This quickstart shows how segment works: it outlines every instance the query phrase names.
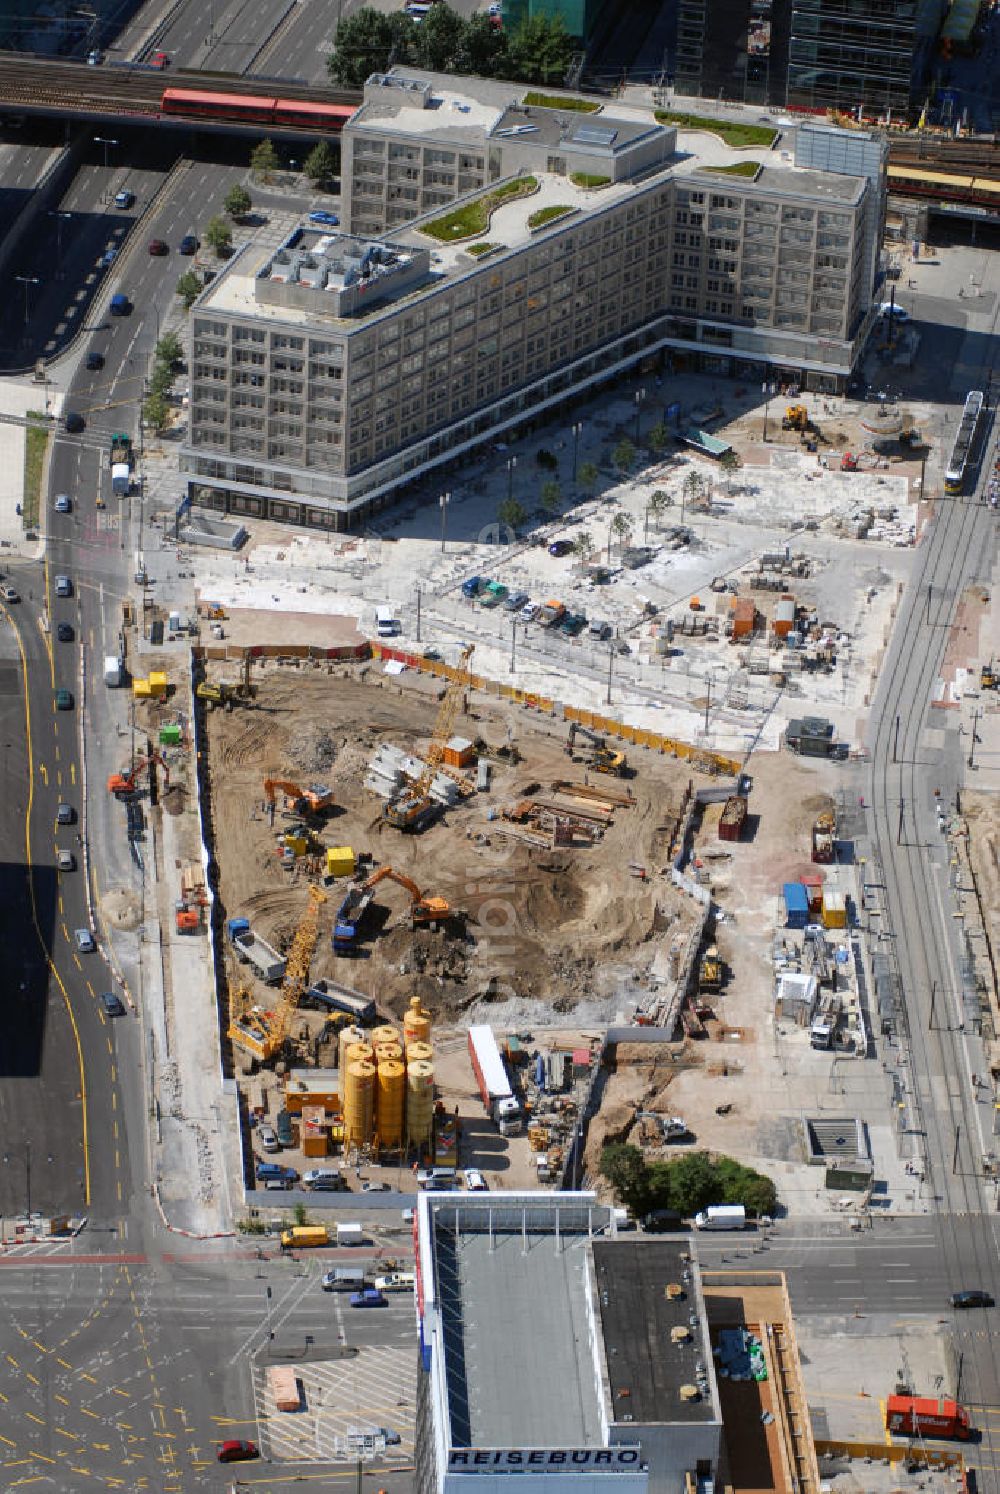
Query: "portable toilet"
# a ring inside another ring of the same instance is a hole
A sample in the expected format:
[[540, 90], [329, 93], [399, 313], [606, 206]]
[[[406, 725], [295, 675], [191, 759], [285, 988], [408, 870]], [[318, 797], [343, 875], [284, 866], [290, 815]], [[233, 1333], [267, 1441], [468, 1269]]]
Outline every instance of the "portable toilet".
[[786, 916], [786, 928], [804, 928], [808, 922], [809, 912], [808, 895], [804, 886], [799, 882], [784, 883], [783, 894]]

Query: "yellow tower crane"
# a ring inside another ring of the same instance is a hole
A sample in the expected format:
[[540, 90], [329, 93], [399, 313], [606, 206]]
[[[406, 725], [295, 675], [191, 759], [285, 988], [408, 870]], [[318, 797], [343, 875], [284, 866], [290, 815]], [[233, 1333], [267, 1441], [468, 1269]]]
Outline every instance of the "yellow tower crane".
[[475, 647], [470, 644], [462, 652], [456, 670], [441, 701], [430, 744], [425, 755], [425, 767], [419, 778], [405, 788], [400, 796], [386, 803], [383, 810], [383, 820], [394, 827], [406, 831], [421, 830], [431, 817], [434, 806], [428, 792], [432, 782], [442, 763], [445, 749], [461, 707], [464, 691], [469, 682], [466, 667]]
[[309, 890], [309, 903], [297, 927], [287, 958], [286, 971], [279, 1004], [274, 1017], [273, 1027], [277, 1044], [283, 1047], [291, 1023], [308, 983], [311, 964], [318, 938], [318, 924], [320, 908], [327, 900], [325, 892], [313, 885]]

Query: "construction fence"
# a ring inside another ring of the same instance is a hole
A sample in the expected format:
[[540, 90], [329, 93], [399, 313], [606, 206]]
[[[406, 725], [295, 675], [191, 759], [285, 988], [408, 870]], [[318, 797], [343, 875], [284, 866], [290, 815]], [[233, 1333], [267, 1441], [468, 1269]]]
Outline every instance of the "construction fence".
[[555, 699], [499, 682], [484, 676], [462, 671], [439, 660], [427, 660], [420, 655], [372, 641], [370, 648], [372, 658], [398, 662], [408, 667], [449, 681], [460, 678], [467, 688], [495, 696], [566, 722], [574, 722], [609, 738], [688, 761], [695, 770], [711, 774], [738, 775], [743, 768], [740, 760], [640, 727], [636, 727], [596, 712], [565, 705]]

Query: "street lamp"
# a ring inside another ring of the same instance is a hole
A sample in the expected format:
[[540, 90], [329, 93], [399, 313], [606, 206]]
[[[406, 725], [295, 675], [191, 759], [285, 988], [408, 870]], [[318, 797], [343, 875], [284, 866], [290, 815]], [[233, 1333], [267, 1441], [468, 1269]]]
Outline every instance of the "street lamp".
[[[105, 175], [107, 175], [109, 164], [108, 153], [109, 147], [118, 147], [119, 143], [117, 139], [113, 139], [105, 137], [93, 137], [95, 143], [104, 145], [104, 163]], [[102, 201], [107, 202], [110, 196], [106, 182], [102, 195]]]
[[640, 388], [635, 393], [634, 397], [636, 410], [635, 443], [638, 446], [640, 439], [640, 426], [641, 408], [646, 396], [646, 392], [645, 388]]
[[451, 499], [451, 494], [448, 492], [439, 496], [439, 503], [441, 514], [441, 550], [443, 555], [445, 553], [446, 537], [446, 519], [447, 509]]
[[69, 221], [73, 218], [70, 212], [59, 210], [49, 210], [48, 215], [56, 218], [57, 230], [57, 264], [61, 270], [62, 250], [61, 246], [62, 240], [62, 225], [63, 221]]
[[572, 426], [572, 434], [574, 439], [573, 458], [573, 468], [572, 479], [575, 486], [577, 481], [578, 459], [579, 440], [583, 430], [583, 423], [579, 421]]
[[517, 467], [517, 460], [516, 456], [512, 456], [507, 460], [508, 480], [508, 503], [512, 499], [513, 477]]
[[41, 284], [40, 278], [33, 276], [18, 276], [13, 277], [16, 281], [23, 284], [25, 288], [25, 306], [24, 321], [26, 328], [29, 321], [29, 286]]

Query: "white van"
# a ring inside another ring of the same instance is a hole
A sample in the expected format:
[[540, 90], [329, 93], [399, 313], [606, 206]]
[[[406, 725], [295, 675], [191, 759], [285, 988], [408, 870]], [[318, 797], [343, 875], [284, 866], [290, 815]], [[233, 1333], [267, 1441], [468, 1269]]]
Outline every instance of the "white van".
[[387, 606], [376, 607], [376, 628], [378, 637], [393, 637], [399, 635], [402, 630], [400, 621], [396, 618], [394, 609]]
[[109, 655], [104, 657], [104, 667], [103, 676], [105, 685], [110, 688], [120, 687], [123, 683], [123, 661], [119, 655]]
[[723, 1206], [712, 1206], [696, 1215], [694, 1222], [697, 1230], [718, 1231], [745, 1230], [747, 1221], [745, 1207], [741, 1205], [725, 1205]]

